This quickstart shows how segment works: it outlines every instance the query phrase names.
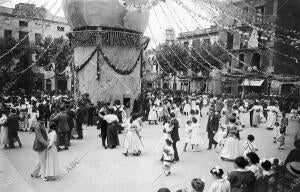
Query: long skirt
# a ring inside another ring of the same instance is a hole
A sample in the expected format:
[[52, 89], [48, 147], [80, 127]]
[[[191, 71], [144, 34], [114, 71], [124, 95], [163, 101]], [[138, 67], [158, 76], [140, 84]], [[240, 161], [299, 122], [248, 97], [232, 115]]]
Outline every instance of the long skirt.
[[46, 164], [45, 173], [45, 177], [55, 177], [59, 175], [59, 165], [57, 149], [56, 149], [54, 145], [50, 150], [47, 150], [46, 155]]
[[142, 151], [142, 144], [137, 134], [135, 133], [137, 132], [132, 131], [128, 131], [125, 137], [124, 142], [124, 148], [125, 148], [129, 151], [133, 151], [137, 152], [138, 151]]
[[267, 122], [266, 123], [266, 127], [270, 129], [273, 127], [276, 121], [276, 117], [277, 117], [275, 113], [271, 112], [268, 114]]
[[225, 141], [224, 147], [221, 153], [221, 158], [223, 158], [229, 160], [233, 160], [237, 157], [241, 155], [242, 155], [240, 143], [241, 142], [237, 139], [232, 137], [228, 137]]
[[118, 146], [119, 144], [119, 142], [117, 130], [117, 124], [115, 123], [108, 123], [107, 128], [107, 142], [108, 146]]
[[0, 144], [5, 145], [9, 144], [8, 135], [8, 128], [4, 126], [1, 126], [0, 139]]
[[253, 114], [252, 125], [254, 126], [258, 126], [260, 123], [260, 112], [255, 112], [254, 110]]

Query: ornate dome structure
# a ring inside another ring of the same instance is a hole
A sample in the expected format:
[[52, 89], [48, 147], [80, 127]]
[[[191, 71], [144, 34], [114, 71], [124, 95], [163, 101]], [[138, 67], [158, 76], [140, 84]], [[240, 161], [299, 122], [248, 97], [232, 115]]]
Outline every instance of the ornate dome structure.
[[148, 25], [149, 13], [149, 9], [142, 9], [141, 7], [147, 4], [148, 0], [63, 0], [62, 5], [65, 16], [72, 28], [73, 29], [77, 29], [82, 27], [93, 26], [99, 26], [110, 27], [123, 28], [143, 33]]

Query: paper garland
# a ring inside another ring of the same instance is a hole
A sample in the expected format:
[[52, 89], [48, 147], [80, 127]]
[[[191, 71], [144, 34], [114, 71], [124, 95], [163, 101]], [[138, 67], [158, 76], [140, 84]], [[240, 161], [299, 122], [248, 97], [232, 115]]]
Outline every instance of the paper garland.
[[109, 58], [108, 58], [100, 47], [101, 46], [99, 46], [95, 48], [95, 49], [84, 63], [77, 67], [76, 66], [76, 71], [77, 73], [81, 71], [90, 61], [97, 52], [97, 75], [96, 79], [99, 80], [100, 76], [100, 53], [106, 63], [117, 73], [123, 75], [128, 75], [132, 73], [135, 69], [138, 64], [138, 61], [140, 61], [141, 56], [143, 52], [143, 50], [142, 49], [135, 63], [131, 69], [127, 70], [123, 70], [118, 68], [114, 65], [112, 63]]

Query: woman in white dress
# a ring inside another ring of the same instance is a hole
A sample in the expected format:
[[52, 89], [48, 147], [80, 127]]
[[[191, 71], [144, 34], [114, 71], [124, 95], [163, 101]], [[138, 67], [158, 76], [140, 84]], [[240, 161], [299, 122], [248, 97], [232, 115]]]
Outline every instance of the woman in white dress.
[[279, 115], [280, 111], [278, 107], [277, 108], [274, 102], [272, 102], [271, 101], [270, 106], [267, 107], [268, 115], [267, 117], [266, 128], [271, 130], [272, 129], [274, 125], [277, 120], [277, 116]]
[[45, 179], [47, 180], [51, 180], [56, 179], [59, 174], [59, 164], [58, 155], [56, 147], [57, 138], [56, 129], [56, 125], [54, 124], [53, 123], [50, 127], [50, 129], [48, 135], [48, 141], [49, 143], [47, 148], [46, 157], [46, 162], [45, 175]]
[[29, 121], [29, 125], [30, 131], [34, 132], [35, 129], [38, 125], [37, 118], [39, 117], [39, 113], [35, 107], [31, 110], [33, 111], [29, 114], [30, 116]]
[[221, 159], [223, 160], [227, 160], [232, 161], [236, 158], [242, 154], [240, 142], [238, 138], [239, 138], [239, 131], [237, 125], [235, 125], [236, 121], [234, 117], [233, 119], [232, 116], [229, 120], [229, 125], [227, 126], [228, 132], [227, 138], [225, 140], [224, 147], [221, 153]]
[[202, 132], [201, 131], [201, 127], [199, 123], [198, 123], [196, 118], [194, 116], [192, 119], [193, 124], [192, 125], [192, 133], [191, 140], [192, 148], [196, 151], [200, 151], [200, 145], [204, 145], [204, 136]]
[[153, 103], [152, 106], [151, 105], [148, 117], [149, 125], [153, 122], [156, 124], [157, 124], [158, 118], [157, 112], [157, 108]]
[[143, 148], [143, 146], [140, 138], [139, 131], [141, 128], [138, 119], [139, 116], [136, 114], [134, 114], [131, 118], [129, 123], [126, 126], [127, 133], [126, 134], [124, 140], [124, 147], [125, 149], [124, 156], [128, 156], [128, 151], [134, 152], [133, 153], [134, 156], [138, 156], [140, 155]]
[[8, 138], [8, 128], [6, 124], [7, 122], [7, 117], [5, 113], [3, 112], [5, 111], [0, 112], [2, 113], [2, 115], [0, 119], [1, 132], [0, 133], [0, 143], [2, 146], [3, 144], [5, 149], [8, 148], [9, 141]]
[[252, 126], [254, 127], [258, 127], [260, 123], [261, 113], [263, 112], [263, 108], [257, 101], [253, 104], [255, 105], [248, 111], [253, 111], [252, 120]]
[[183, 114], [188, 116], [191, 110], [191, 106], [187, 98], [183, 103], [183, 107], [184, 105], [183, 110]]

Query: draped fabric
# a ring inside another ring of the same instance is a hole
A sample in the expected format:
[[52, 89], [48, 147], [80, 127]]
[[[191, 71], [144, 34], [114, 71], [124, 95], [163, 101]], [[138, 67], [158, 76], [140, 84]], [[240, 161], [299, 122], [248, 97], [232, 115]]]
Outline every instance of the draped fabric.
[[[137, 98], [140, 93], [141, 84], [140, 69], [141, 65], [139, 63], [132, 74], [126, 75], [122, 75], [118, 74], [106, 63], [104, 59], [100, 56], [100, 71], [99, 80], [96, 79], [97, 75], [97, 53], [90, 59], [90, 61], [82, 70], [78, 72], [79, 88], [80, 93], [88, 93], [93, 103], [100, 101], [106, 102], [110, 101], [111, 102], [118, 99], [122, 102], [125, 94], [131, 96], [131, 107], [135, 98]], [[131, 69], [132, 67], [138, 59], [141, 49], [135, 48], [113, 47], [101, 47], [101, 48], [105, 54], [116, 67], [123, 70]], [[81, 65], [92, 53], [96, 47], [78, 47], [74, 49], [74, 62], [76, 66]]]
[[[125, 28], [133, 30], [140, 32], [144, 32], [148, 24], [149, 14], [149, 10], [142, 11], [136, 10], [128, 10], [122, 6], [119, 0], [63, 0], [62, 5], [65, 16], [72, 29], [89, 26], [101, 26], [112, 27]], [[146, 3], [148, 0], [142, 0]]]

